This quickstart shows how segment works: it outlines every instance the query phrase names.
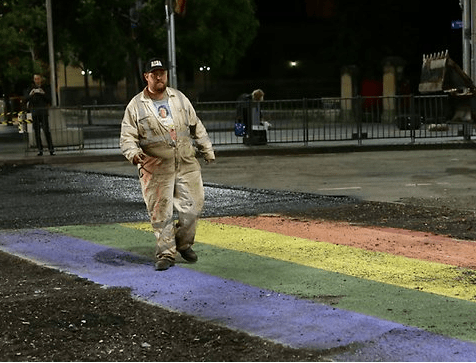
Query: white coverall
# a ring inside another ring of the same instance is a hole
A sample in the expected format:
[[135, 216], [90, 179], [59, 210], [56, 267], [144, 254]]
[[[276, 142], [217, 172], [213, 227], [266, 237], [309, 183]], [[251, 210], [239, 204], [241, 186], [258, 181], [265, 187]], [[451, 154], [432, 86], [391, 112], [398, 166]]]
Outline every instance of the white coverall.
[[[196, 157], [195, 145], [207, 161], [213, 161], [215, 157], [211, 142], [205, 128], [188, 99], [178, 90], [167, 87], [165, 91], [174, 125], [174, 130], [170, 129], [160, 121], [157, 110], [145, 89], [134, 97], [126, 108], [121, 128], [120, 144], [123, 155], [132, 163], [134, 156], [143, 151], [147, 156], [144, 163], [138, 165], [143, 197], [146, 205], [157, 242], [156, 249], [156, 259], [165, 258], [174, 260], [177, 251], [187, 250], [194, 243], [196, 224], [204, 204], [204, 192], [200, 165]], [[174, 226], [173, 215], [174, 206], [178, 213], [178, 223]]]

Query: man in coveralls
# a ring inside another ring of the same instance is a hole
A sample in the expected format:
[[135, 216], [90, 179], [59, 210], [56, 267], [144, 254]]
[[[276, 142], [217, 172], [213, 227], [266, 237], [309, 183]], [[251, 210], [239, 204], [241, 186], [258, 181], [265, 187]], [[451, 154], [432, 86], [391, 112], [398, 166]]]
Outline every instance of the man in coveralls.
[[[148, 85], [131, 100], [127, 107], [122, 121], [120, 143], [123, 155], [132, 163], [138, 166], [143, 197], [147, 207], [156, 239], [156, 270], [165, 270], [174, 265], [177, 251], [187, 262], [196, 262], [198, 258], [192, 247], [195, 237], [196, 225], [204, 203], [204, 192], [200, 165], [196, 157], [195, 146], [209, 163], [215, 160], [214, 151], [206, 130], [190, 102], [180, 91], [167, 86], [167, 67], [163, 60], [154, 57], [146, 63], [143, 75]], [[174, 226], [173, 215], [174, 207], [178, 214], [178, 221]]]

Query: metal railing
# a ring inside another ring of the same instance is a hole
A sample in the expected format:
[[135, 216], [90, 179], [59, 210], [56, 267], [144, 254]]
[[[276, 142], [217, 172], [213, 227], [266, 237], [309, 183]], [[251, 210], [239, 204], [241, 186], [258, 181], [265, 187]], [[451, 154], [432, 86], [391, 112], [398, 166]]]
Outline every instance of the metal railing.
[[[359, 144], [370, 139], [386, 139], [409, 138], [412, 143], [419, 138], [450, 138], [461, 137], [470, 138], [473, 132], [472, 128], [466, 128], [461, 124], [452, 124], [448, 122], [452, 116], [447, 96], [399, 96], [395, 97], [356, 97], [351, 99], [331, 98], [269, 101], [264, 101], [260, 104], [262, 119], [272, 124], [267, 131], [267, 143], [307, 143], [321, 141], [347, 141], [356, 140]], [[202, 103], [197, 105], [197, 113], [204, 123], [215, 145], [242, 144], [242, 138], [234, 136], [233, 129], [236, 116], [236, 102], [220, 103]]]
[[[473, 127], [468, 125], [449, 123], [452, 115], [448, 97], [444, 95], [432, 96], [410, 96], [389, 97], [357, 97], [349, 99], [335, 98], [325, 98], [290, 100], [276, 100], [264, 101], [260, 103], [262, 119], [271, 125], [267, 130], [267, 143], [301, 143], [305, 144], [322, 141], [354, 141], [360, 145], [367, 140], [388, 139], [407, 139], [411, 142], [424, 138], [458, 138], [469, 140], [474, 132]], [[77, 108], [60, 108], [61, 120], [60, 127], [82, 134], [74, 140], [81, 140], [80, 145], [57, 145], [66, 148], [102, 149], [119, 148], [120, 125], [126, 105], [108, 105], [106, 106], [85, 106]], [[234, 129], [237, 112], [237, 101], [233, 102], [201, 102], [194, 105], [198, 115], [204, 124], [214, 145], [224, 145], [243, 144], [243, 137], [235, 136]]]

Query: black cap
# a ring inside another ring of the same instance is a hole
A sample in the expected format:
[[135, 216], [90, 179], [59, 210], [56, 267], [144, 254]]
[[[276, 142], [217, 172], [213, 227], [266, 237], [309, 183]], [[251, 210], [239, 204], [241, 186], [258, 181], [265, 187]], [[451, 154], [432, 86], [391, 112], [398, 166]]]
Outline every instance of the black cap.
[[152, 72], [157, 69], [163, 69], [167, 70], [167, 64], [164, 60], [157, 58], [152, 58], [146, 63], [144, 69], [144, 73], [147, 73]]

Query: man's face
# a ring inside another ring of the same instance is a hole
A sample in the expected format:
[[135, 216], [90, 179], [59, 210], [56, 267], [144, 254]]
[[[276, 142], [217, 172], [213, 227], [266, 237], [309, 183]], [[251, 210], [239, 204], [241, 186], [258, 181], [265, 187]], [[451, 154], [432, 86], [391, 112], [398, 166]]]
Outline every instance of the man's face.
[[148, 85], [148, 88], [152, 91], [162, 93], [160, 92], [164, 92], [167, 86], [167, 71], [163, 69], [158, 69], [148, 73], [145, 73], [144, 75]]
[[34, 75], [34, 81], [35, 85], [40, 86], [42, 82], [42, 77], [39, 75]]

